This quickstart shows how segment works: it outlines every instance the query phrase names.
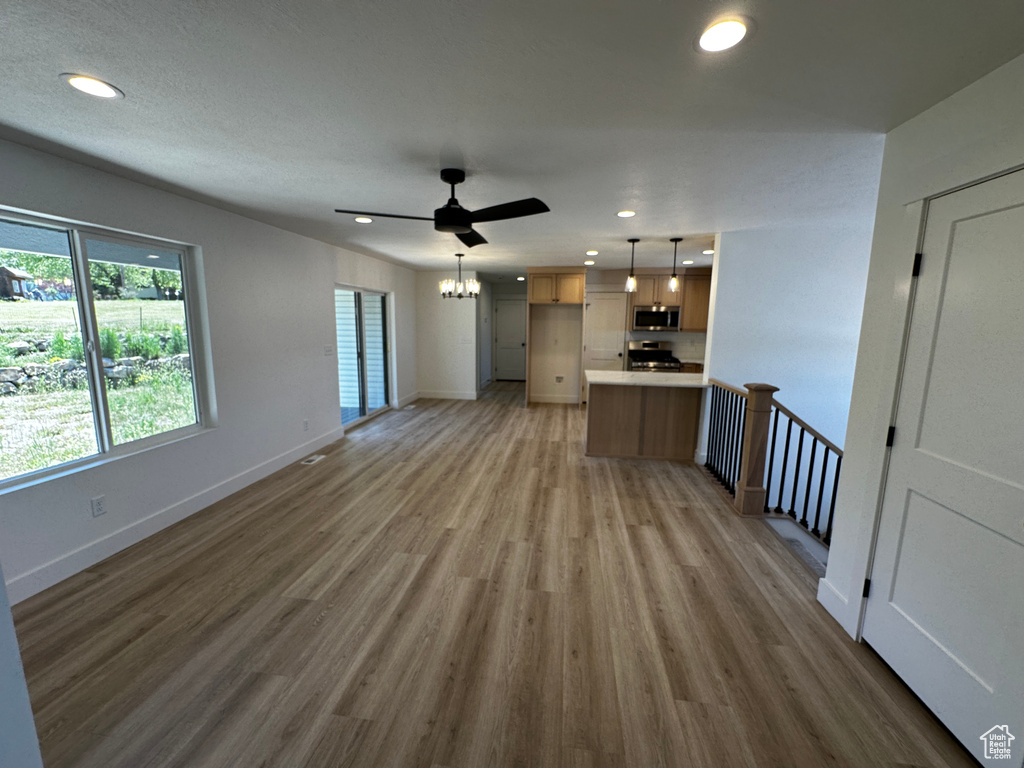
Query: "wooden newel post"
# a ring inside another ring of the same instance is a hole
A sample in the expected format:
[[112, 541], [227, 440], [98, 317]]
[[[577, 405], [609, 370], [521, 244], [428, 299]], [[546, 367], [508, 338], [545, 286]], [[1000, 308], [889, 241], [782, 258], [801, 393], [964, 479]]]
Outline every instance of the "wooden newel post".
[[748, 391], [743, 446], [739, 475], [735, 496], [735, 506], [740, 515], [762, 515], [764, 511], [766, 492], [764, 485], [765, 465], [767, 456], [771, 406], [774, 394], [779, 389], [771, 385], [759, 383], [751, 383], [744, 385]]

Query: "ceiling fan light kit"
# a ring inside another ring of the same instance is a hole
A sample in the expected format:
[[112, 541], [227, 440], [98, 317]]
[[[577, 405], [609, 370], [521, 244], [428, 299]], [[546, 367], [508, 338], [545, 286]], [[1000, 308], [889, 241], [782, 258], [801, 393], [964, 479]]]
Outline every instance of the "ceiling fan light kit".
[[550, 210], [547, 205], [537, 198], [529, 198], [472, 211], [462, 207], [455, 196], [455, 186], [465, 181], [465, 171], [461, 169], [447, 168], [441, 170], [440, 179], [451, 187], [451, 196], [444, 206], [435, 209], [433, 218], [341, 209], [336, 208], [334, 212], [352, 214], [362, 217], [377, 217], [432, 221], [436, 231], [454, 234], [467, 247], [471, 248], [489, 242], [473, 229], [474, 224], [529, 216], [544, 213]]
[[465, 298], [478, 298], [480, 291], [480, 282], [472, 277], [463, 282], [461, 271], [461, 260], [464, 254], [456, 254], [458, 261], [458, 275], [457, 280], [450, 278], [440, 281], [439, 286], [442, 299], [452, 298], [456, 298], [460, 299]]

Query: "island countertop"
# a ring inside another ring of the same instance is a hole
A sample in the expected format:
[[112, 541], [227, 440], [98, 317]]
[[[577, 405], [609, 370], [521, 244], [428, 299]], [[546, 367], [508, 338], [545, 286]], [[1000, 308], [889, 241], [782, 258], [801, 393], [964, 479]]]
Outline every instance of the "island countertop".
[[615, 371], [591, 370], [585, 370], [584, 374], [588, 385], [607, 385], [630, 386], [693, 388], [705, 388], [709, 386], [704, 374], [690, 374], [671, 372]]

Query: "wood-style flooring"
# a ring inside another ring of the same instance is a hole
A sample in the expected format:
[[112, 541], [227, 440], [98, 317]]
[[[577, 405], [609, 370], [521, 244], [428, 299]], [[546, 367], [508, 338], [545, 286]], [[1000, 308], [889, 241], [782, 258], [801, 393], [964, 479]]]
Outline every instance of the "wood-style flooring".
[[700, 468], [660, 461], [589, 459], [582, 455], [583, 416], [575, 406], [521, 406], [522, 387], [496, 384], [479, 402], [419, 400], [417, 407], [384, 414], [323, 451], [328, 458], [311, 466], [293, 465], [19, 605], [14, 615], [47, 768], [420, 766], [424, 768], [754, 766], [970, 766], [973, 762], [871, 650], [850, 640], [815, 600], [815, 578], [762, 521], [738, 519]]

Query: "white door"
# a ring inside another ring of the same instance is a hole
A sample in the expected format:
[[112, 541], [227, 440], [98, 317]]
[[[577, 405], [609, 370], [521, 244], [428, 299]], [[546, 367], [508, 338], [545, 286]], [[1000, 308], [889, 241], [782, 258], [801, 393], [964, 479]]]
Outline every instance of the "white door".
[[[623, 370], [625, 363], [624, 355], [627, 314], [627, 298], [625, 293], [593, 293], [586, 296], [584, 306], [584, 331], [583, 370]], [[582, 381], [584, 401], [586, 394], [586, 380]]]
[[864, 637], [976, 757], [985, 765], [987, 740], [1013, 734], [1012, 757], [997, 764], [1020, 766], [1024, 755], [1024, 393], [1024, 252], [1024, 172], [1018, 172], [934, 200], [929, 210], [887, 480], [864, 623]]
[[495, 300], [495, 380], [505, 380], [524, 381], [526, 377], [526, 299]]

